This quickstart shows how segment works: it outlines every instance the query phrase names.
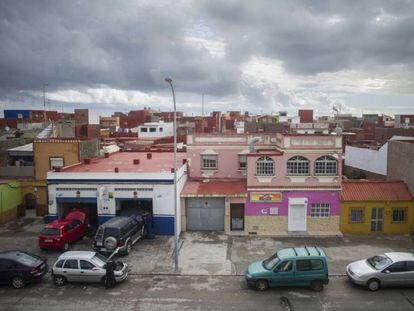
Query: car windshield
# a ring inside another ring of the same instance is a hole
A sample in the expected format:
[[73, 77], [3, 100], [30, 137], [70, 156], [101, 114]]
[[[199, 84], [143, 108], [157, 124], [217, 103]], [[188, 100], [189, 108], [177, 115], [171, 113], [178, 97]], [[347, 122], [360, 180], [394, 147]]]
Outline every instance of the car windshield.
[[19, 253], [17, 257], [17, 261], [27, 266], [31, 266], [37, 262], [38, 260], [39, 259], [35, 257], [25, 253]]
[[387, 266], [392, 263], [392, 260], [388, 257], [384, 255], [378, 255], [367, 259], [368, 264], [377, 270], [381, 270]]
[[105, 265], [107, 258], [104, 256], [98, 253], [96, 253], [94, 257], [92, 257], [91, 261], [95, 264], [101, 267], [103, 267]]
[[263, 267], [268, 270], [270, 270], [274, 268], [275, 266], [280, 260], [276, 253], [267, 259], [263, 261]]
[[41, 232], [41, 234], [46, 235], [59, 235], [60, 233], [60, 229], [56, 228], [44, 228]]

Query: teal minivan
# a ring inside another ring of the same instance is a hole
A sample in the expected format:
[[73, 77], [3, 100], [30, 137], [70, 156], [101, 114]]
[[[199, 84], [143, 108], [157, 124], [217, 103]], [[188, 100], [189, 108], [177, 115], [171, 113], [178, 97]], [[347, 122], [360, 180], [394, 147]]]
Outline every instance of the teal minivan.
[[320, 247], [305, 247], [301, 247], [289, 248], [280, 250], [266, 260], [257, 261], [250, 264], [245, 271], [245, 277], [248, 285], [255, 288], [260, 291], [264, 291], [270, 287], [283, 286], [310, 286], [311, 290], [318, 291], [323, 290], [323, 286], [329, 283], [328, 272], [328, 266], [325, 253]]

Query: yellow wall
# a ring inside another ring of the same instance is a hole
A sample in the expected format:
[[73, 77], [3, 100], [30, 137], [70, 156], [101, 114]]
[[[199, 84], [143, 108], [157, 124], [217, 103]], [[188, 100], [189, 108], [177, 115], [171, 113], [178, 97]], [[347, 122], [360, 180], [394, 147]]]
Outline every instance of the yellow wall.
[[[372, 208], [377, 207], [383, 207], [383, 231], [377, 233], [394, 234], [409, 234], [413, 232], [414, 226], [414, 201], [386, 202], [341, 202], [341, 217], [340, 224], [342, 233], [349, 233], [368, 234], [373, 233], [371, 230], [371, 218]], [[350, 223], [350, 208], [364, 208], [364, 223]], [[393, 208], [406, 208], [407, 215], [404, 223], [392, 223], [392, 212]]]
[[50, 167], [50, 157], [64, 157], [64, 166], [75, 164], [79, 162], [79, 143], [76, 141], [64, 140], [66, 141], [49, 141], [46, 140], [42, 141], [34, 141], [34, 152], [35, 174], [35, 180], [46, 180], [47, 172], [51, 170]]

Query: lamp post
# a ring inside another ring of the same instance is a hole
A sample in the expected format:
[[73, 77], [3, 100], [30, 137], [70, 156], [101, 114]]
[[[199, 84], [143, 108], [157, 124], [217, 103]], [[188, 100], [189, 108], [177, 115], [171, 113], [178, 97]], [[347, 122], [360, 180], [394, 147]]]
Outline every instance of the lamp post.
[[178, 223], [177, 200], [177, 141], [176, 118], [176, 104], [174, 88], [172, 83], [172, 79], [166, 76], [165, 81], [170, 85], [172, 93], [174, 106], [174, 117], [173, 121], [174, 141], [174, 153], [173, 158], [174, 180], [174, 238], [175, 246], [174, 255], [175, 267], [175, 271], [178, 272]]
[[46, 112], [46, 95], [45, 97], [46, 90], [46, 86], [48, 86], [48, 84], [47, 83], [43, 83], [43, 96], [44, 112], [44, 121], [45, 125], [47, 123]]

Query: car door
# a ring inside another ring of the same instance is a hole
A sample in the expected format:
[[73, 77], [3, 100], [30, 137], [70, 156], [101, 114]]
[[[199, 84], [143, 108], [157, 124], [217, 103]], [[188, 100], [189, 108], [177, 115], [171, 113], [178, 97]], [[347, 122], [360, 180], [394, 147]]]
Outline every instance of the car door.
[[296, 259], [296, 270], [295, 283], [298, 285], [302, 285], [306, 286], [310, 285], [313, 280], [318, 279], [325, 279], [324, 267], [324, 263], [322, 259]]
[[408, 261], [406, 262], [407, 272], [407, 281], [410, 285], [414, 285], [414, 261]]
[[103, 270], [100, 268], [95, 266], [94, 264], [87, 260], [80, 260], [80, 272], [82, 280], [86, 282], [100, 282], [103, 276]]
[[73, 237], [74, 241], [77, 240], [82, 237], [83, 233], [81, 229], [82, 229], [81, 224], [82, 223], [78, 220], [73, 220], [71, 224], [71, 225], [73, 232]]
[[405, 284], [409, 279], [409, 274], [407, 270], [406, 263], [405, 261], [400, 261], [392, 264], [383, 270], [380, 277], [382, 282], [382, 284], [391, 286]]
[[4, 284], [7, 283], [11, 282], [10, 281], [14, 276], [15, 271], [11, 269], [12, 265], [12, 263], [14, 263], [7, 259], [0, 259], [0, 282]]
[[281, 262], [273, 269], [272, 273], [269, 278], [269, 285], [272, 286], [287, 286], [292, 285], [293, 281], [295, 275], [293, 267], [294, 266], [293, 261], [294, 260], [285, 260]]
[[69, 281], [73, 281], [75, 282], [80, 280], [80, 274], [79, 263], [77, 259], [67, 259], [64, 264], [63, 266], [62, 273], [67, 279]]

